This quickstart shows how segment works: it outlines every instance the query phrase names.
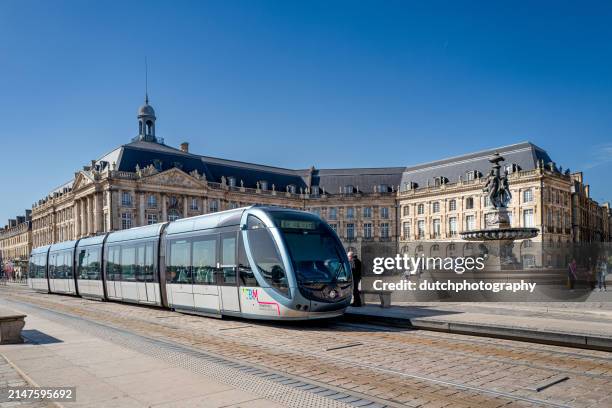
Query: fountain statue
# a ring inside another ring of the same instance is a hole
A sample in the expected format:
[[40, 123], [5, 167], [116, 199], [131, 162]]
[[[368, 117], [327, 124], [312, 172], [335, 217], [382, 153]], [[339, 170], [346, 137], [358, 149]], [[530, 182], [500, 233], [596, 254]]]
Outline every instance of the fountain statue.
[[505, 159], [496, 152], [489, 160], [492, 166], [483, 191], [488, 199], [488, 205], [485, 211], [485, 229], [472, 230], [461, 233], [461, 237], [468, 241], [483, 241], [488, 252], [487, 270], [493, 270], [517, 269], [521, 267], [513, 254], [514, 240], [534, 238], [538, 233], [538, 229], [525, 227], [517, 228], [512, 228], [507, 207], [512, 198], [510, 190], [507, 171], [502, 176], [500, 162]]

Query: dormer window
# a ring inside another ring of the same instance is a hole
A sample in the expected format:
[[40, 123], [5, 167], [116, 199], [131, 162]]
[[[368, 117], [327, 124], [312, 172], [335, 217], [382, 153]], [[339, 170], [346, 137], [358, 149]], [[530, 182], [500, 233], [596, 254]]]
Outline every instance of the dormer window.
[[346, 185], [345, 187], [344, 185], [343, 192], [345, 194], [353, 194], [355, 191], [355, 189], [353, 185]]
[[288, 192], [292, 194], [296, 194], [297, 190], [297, 187], [295, 185], [291, 184], [292, 185], [288, 185], [287, 188]]
[[260, 182], [260, 189], [264, 191], [268, 190], [268, 181], [264, 180], [263, 180], [261, 181]]
[[435, 177], [434, 180], [434, 186], [440, 186], [446, 184], [447, 180], [445, 177]]
[[511, 163], [513, 164], [508, 164], [504, 166], [504, 169], [505, 173], [510, 174], [520, 171], [521, 169], [519, 165], [515, 163]]
[[386, 184], [380, 184], [375, 186], [375, 192], [378, 193], [385, 193], [389, 191], [389, 186]]
[[320, 194], [320, 190], [319, 186], [312, 186], [311, 189], [311, 194], [314, 196], [319, 196]]
[[466, 173], [466, 179], [467, 181], [471, 181], [477, 179], [479, 175], [479, 172], [476, 170], [472, 170], [467, 172]]
[[236, 185], [236, 178], [232, 176], [228, 177], [228, 185], [231, 187], [235, 187]]

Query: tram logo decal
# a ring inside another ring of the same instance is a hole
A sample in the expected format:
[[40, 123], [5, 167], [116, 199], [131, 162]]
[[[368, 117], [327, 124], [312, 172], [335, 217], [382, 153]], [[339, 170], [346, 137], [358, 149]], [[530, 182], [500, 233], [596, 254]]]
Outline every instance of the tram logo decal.
[[259, 293], [259, 289], [242, 288], [242, 291], [248, 300], [253, 300], [257, 301], [258, 305], [263, 307], [266, 308], [270, 306], [275, 306], [276, 308], [277, 313], [280, 317], [280, 308], [277, 302], [272, 302], [260, 301], [258, 297], [260, 292]]

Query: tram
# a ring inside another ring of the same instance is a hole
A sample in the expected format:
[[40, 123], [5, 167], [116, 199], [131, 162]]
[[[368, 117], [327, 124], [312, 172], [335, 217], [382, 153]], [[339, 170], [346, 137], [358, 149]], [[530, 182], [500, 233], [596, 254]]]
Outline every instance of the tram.
[[71, 295], [104, 300], [151, 305], [188, 313], [219, 317], [225, 315], [257, 319], [302, 320], [334, 317], [342, 314], [351, 301], [353, 283], [349, 261], [337, 235], [322, 219], [311, 213], [277, 207], [252, 206], [108, 233], [103, 235], [36, 248], [31, 253], [28, 281], [31, 288], [37, 291]]

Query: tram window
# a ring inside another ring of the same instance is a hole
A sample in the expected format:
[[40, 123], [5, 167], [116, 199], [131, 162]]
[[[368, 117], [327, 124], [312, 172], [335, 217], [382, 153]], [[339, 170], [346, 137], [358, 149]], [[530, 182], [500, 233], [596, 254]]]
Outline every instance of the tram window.
[[68, 251], [64, 252], [64, 262], [65, 278], [74, 278], [73, 257], [73, 255], [72, 251]]
[[119, 259], [120, 253], [120, 246], [108, 247], [108, 254], [106, 262], [106, 269], [107, 279], [112, 281], [116, 281], [121, 279], [121, 274], [120, 257]]
[[121, 255], [121, 269], [122, 281], [136, 281], [136, 246], [127, 246], [122, 248]]
[[216, 267], [216, 254], [217, 242], [216, 237], [211, 237], [207, 239], [193, 241], [193, 272], [194, 284], [215, 284], [214, 274]]
[[270, 233], [267, 228], [256, 228], [248, 231], [249, 245], [257, 267], [262, 274], [265, 280], [270, 286], [275, 288], [286, 295], [289, 291], [287, 278], [283, 263], [275, 243]]
[[242, 237], [242, 233], [239, 234], [238, 253], [238, 269], [240, 280], [240, 285], [253, 287], [254, 286], [259, 286], [256, 279], [248, 260], [244, 246], [244, 243]]
[[78, 279], [88, 279], [88, 254], [86, 249], [82, 249], [78, 251], [77, 271], [77, 275]]
[[154, 280], [153, 248], [153, 243], [146, 243], [138, 246], [136, 269], [136, 280], [143, 282], [153, 282]]
[[176, 241], [171, 241], [169, 246], [170, 254], [168, 258], [170, 260], [167, 267], [167, 282], [172, 283], [177, 283], [188, 284], [192, 283], [191, 270], [190, 266], [191, 248], [190, 242], [186, 240], [178, 240]]
[[222, 264], [226, 265], [223, 269], [223, 284], [230, 284], [235, 285], [236, 283], [235, 255], [236, 251], [236, 240], [235, 236], [229, 237], [222, 238]]

